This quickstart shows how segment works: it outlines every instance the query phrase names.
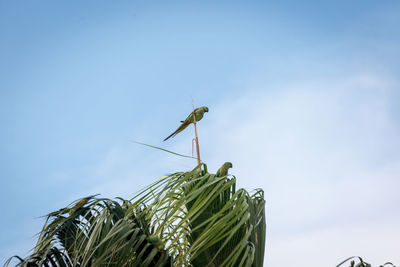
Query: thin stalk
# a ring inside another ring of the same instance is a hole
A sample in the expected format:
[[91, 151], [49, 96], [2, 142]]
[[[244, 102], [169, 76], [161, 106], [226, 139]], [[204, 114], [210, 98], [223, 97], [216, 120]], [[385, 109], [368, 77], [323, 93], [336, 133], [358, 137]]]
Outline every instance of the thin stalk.
[[195, 132], [196, 151], [197, 153], [197, 161], [198, 165], [201, 164], [200, 155], [199, 147], [199, 143], [197, 131], [196, 119], [194, 109], [193, 110], [193, 121]]

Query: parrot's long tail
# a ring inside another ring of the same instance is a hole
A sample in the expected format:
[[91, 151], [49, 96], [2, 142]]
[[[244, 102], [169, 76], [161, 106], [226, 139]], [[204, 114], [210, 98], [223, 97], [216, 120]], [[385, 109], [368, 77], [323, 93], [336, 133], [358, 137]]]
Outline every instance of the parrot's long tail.
[[164, 141], [168, 140], [169, 138], [173, 137], [184, 130], [190, 123], [191, 122], [185, 121], [172, 133], [172, 134], [163, 140]]
[[165, 141], [174, 136], [175, 134], [176, 136], [176, 132], [173, 132], [173, 133], [164, 139], [163, 141]]

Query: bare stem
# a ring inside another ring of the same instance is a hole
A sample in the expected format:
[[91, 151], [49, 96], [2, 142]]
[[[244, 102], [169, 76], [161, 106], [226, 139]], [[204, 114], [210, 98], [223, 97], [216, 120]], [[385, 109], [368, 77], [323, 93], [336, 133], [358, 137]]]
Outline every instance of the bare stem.
[[201, 162], [200, 158], [199, 143], [197, 131], [197, 128], [195, 115], [194, 108], [193, 111], [193, 120], [195, 132], [195, 141], [196, 145], [197, 159], [197, 163], [200, 164]]

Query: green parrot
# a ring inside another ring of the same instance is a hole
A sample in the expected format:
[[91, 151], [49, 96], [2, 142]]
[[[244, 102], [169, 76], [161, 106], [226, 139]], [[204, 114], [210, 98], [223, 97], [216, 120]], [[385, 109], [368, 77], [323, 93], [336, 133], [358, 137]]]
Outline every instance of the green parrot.
[[[162, 141], [165, 141], [172, 137], [173, 137], [182, 131], [188, 126], [192, 123], [194, 122], [193, 116], [193, 112], [191, 112], [187, 118], [183, 121], [181, 121], [182, 124], [170, 135]], [[197, 108], [194, 110], [196, 122], [200, 121], [203, 117], [204, 113], [209, 111], [208, 107], [204, 106]]]
[[96, 194], [94, 195], [93, 195], [83, 198], [79, 201], [70, 209], [69, 210], [69, 214], [71, 215], [76, 211], [81, 208], [86, 204], [87, 204], [90, 199], [100, 194]]
[[161, 239], [156, 235], [152, 235], [148, 237], [147, 240], [153, 244], [157, 249], [161, 251], [162, 250], [163, 250], [165, 245]]
[[218, 170], [216, 174], [216, 177], [222, 177], [227, 175], [228, 173], [228, 169], [233, 167], [232, 163], [230, 162], [225, 162]]

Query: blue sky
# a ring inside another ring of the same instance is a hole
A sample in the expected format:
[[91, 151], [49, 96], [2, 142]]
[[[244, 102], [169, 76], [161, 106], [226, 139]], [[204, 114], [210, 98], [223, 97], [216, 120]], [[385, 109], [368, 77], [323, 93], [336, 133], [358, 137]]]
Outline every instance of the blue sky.
[[174, 157], [133, 144], [131, 140], [146, 142], [187, 154], [191, 153], [191, 129], [165, 143], [161, 142], [190, 111], [193, 98], [197, 106], [206, 105], [211, 109], [199, 126], [202, 158], [215, 171], [224, 161], [232, 161], [239, 184], [250, 190], [260, 186], [266, 191], [268, 228], [266, 266], [290, 265], [303, 266], [320, 266], [319, 259], [332, 266], [348, 256], [359, 255], [378, 265], [390, 259], [400, 264], [397, 253], [400, 236], [399, 197], [396, 189], [400, 187], [400, 83], [399, 79], [400, 67], [400, 4], [396, 1], [281, 1], [276, 3], [261, 1], [177, 1], [173, 3], [142, 1], [6, 1], [0, 0], [0, 113], [1, 133], [0, 165], [1, 171], [0, 198], [5, 219], [1, 220], [0, 262], [12, 255], [26, 255], [35, 242], [34, 236], [39, 230], [44, 220], [36, 218], [64, 206], [76, 199], [94, 193], [107, 197], [127, 197], [160, 176], [173, 171], [188, 170], [195, 165], [192, 161]]

